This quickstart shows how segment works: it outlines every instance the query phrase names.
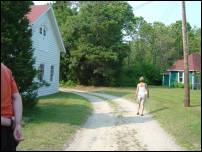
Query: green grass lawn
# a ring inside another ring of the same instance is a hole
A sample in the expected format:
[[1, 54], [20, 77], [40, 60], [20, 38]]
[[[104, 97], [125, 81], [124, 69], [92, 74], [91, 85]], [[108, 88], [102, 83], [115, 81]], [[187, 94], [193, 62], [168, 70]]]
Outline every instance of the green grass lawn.
[[23, 135], [25, 140], [19, 144], [17, 150], [21, 151], [22, 150], [30, 151], [37, 150], [44, 151], [51, 150], [49, 151], [58, 150], [64, 150], [64, 144], [68, 142], [71, 137], [76, 131], [85, 121], [91, 112], [92, 108], [91, 104], [84, 98], [74, 94], [70, 93], [59, 92], [55, 94], [43, 97], [40, 97], [38, 105], [32, 110], [24, 109], [24, 117], [25, 125], [23, 128]]
[[[146, 110], [150, 112], [156, 120], [158, 120], [163, 128], [176, 139], [176, 142], [185, 148], [189, 150], [201, 150], [201, 92], [198, 90], [191, 90], [191, 106], [186, 108], [184, 107], [183, 98], [184, 94], [184, 90], [179, 88], [165, 88], [152, 86], [150, 89], [150, 99], [146, 103]], [[83, 89], [87, 91], [106, 93], [114, 95], [123, 97], [129, 99], [135, 103], [135, 88], [113, 88], [97, 87], [99, 88], [91, 87], [84, 88], [79, 86], [78, 88]]]

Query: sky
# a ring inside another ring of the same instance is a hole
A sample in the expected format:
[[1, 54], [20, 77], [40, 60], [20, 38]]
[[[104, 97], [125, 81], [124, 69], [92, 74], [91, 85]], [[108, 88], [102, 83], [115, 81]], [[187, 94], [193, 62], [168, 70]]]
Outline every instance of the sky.
[[[129, 4], [133, 7], [133, 11], [136, 17], [137, 16], [142, 16], [147, 22], [152, 23], [155, 21], [159, 21], [162, 22], [167, 25], [173, 23], [178, 20], [181, 20], [182, 18], [181, 1], [128, 1]], [[186, 16], [187, 22], [189, 22], [193, 28], [195, 26], [197, 27], [201, 27], [201, 1], [187, 1], [185, 2], [186, 6]], [[52, 1], [34, 1], [34, 4], [37, 5], [44, 4]]]

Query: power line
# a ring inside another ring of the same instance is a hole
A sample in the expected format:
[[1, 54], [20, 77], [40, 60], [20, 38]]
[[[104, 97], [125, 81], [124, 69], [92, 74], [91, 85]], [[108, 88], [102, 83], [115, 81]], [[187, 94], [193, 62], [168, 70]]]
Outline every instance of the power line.
[[149, 4], [154, 1], [149, 1], [147, 2], [146, 2], [138, 6], [133, 8], [134, 11], [135, 9], [135, 11], [139, 9], [140, 8], [144, 7], [144, 6]]

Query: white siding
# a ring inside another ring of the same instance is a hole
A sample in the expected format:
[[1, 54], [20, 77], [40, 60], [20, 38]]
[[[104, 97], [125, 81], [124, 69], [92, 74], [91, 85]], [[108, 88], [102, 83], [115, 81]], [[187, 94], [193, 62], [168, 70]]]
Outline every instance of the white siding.
[[[38, 90], [38, 94], [39, 96], [51, 94], [57, 92], [58, 92], [59, 84], [59, 70], [60, 56], [60, 52], [58, 44], [56, 38], [54, 30], [55, 27], [54, 26], [49, 15], [50, 15], [50, 11], [49, 11], [44, 15], [33, 25], [32, 26], [32, 37], [34, 52], [34, 56], [36, 61], [35, 66], [35, 67], [37, 70], [40, 64], [44, 64], [44, 80], [48, 82], [51, 85], [47, 87], [42, 87]], [[44, 25], [47, 27], [46, 36], [40, 34], [39, 32], [39, 28]], [[54, 71], [53, 80], [51, 83], [50, 79], [50, 75], [51, 65], [55, 66], [54, 67]], [[35, 78], [35, 81], [37, 81], [37, 78]]]

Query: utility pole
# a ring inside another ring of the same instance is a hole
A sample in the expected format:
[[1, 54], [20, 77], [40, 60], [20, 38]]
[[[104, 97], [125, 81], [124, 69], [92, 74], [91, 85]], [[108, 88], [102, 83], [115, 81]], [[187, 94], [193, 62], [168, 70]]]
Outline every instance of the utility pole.
[[183, 42], [183, 46], [184, 62], [184, 105], [185, 107], [189, 107], [190, 105], [190, 95], [189, 78], [189, 73], [188, 56], [189, 52], [188, 47], [188, 40], [186, 26], [186, 18], [185, 5], [185, 1], [182, 1], [182, 32]]

